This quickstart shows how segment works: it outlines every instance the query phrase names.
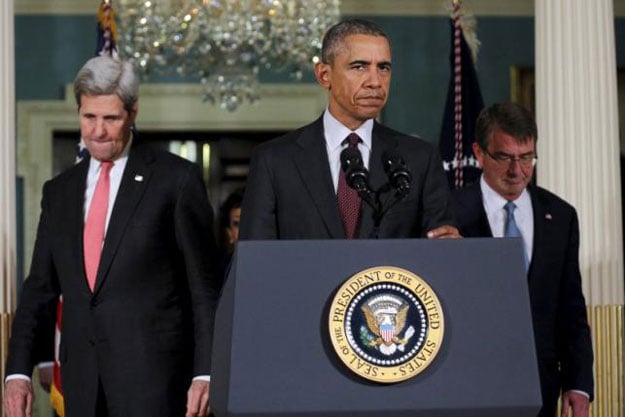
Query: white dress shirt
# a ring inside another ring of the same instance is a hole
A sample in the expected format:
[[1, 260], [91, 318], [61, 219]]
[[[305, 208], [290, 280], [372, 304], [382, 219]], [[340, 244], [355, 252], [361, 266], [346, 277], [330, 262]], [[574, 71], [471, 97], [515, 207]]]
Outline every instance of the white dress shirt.
[[[493, 236], [494, 237], [503, 237], [504, 233], [507, 216], [504, 206], [508, 201], [491, 188], [486, 182], [482, 175], [480, 182], [484, 207]], [[533, 242], [534, 222], [532, 204], [528, 191], [524, 189], [520, 196], [512, 202], [517, 206], [514, 212], [515, 220], [522, 236], [527, 257], [528, 262], [531, 262], [533, 246]]]
[[[114, 204], [121, 182], [122, 177], [127, 163], [129, 151], [132, 141], [132, 137], [124, 149], [121, 156], [115, 160], [113, 165], [109, 174], [110, 182], [108, 207], [105, 227], [105, 231], [107, 230]], [[101, 162], [91, 157], [87, 177], [87, 184], [84, 197], [84, 206], [83, 210], [84, 220], [86, 223], [87, 214], [89, 210], [101, 170]]]

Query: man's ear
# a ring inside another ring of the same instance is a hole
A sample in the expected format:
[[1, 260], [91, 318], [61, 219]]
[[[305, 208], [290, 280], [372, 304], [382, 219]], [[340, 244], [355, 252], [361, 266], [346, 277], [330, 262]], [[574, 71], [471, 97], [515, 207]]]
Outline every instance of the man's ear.
[[472, 149], [478, 163], [479, 167], [483, 167], [483, 163], [482, 163], [484, 155], [483, 154], [482, 150], [476, 140], [472, 145]]
[[132, 107], [130, 114], [130, 118], [133, 123], [134, 123], [135, 120], [138, 112], [138, 103], [136, 100]]
[[331, 71], [331, 65], [321, 62], [317, 62], [314, 67], [314, 73], [318, 83], [325, 89], [329, 90], [331, 87], [330, 77]]

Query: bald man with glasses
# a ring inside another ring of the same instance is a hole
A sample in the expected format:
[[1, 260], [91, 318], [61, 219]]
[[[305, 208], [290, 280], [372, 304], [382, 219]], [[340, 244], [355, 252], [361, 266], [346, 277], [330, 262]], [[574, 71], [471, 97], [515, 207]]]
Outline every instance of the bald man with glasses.
[[593, 398], [593, 353], [583, 294], [578, 260], [579, 238], [578, 218], [574, 207], [552, 193], [531, 183], [537, 159], [536, 149], [537, 129], [533, 116], [527, 109], [512, 103], [498, 103], [484, 109], [479, 115], [476, 125], [476, 141], [473, 145], [473, 151], [483, 171], [479, 182], [453, 193], [454, 207], [460, 232], [464, 237], [516, 237], [522, 239], [530, 297], [543, 405], [538, 417], [553, 417], [556, 413], [558, 399], [561, 394], [564, 411], [572, 410], [572, 417], [588, 417], [589, 403]]

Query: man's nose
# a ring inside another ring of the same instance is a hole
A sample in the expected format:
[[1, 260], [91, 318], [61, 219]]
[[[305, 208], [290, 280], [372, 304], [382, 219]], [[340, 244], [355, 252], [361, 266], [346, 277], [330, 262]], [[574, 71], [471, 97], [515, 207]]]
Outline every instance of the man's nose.
[[521, 172], [521, 163], [520, 159], [516, 158], [517, 159], [511, 159], [508, 166], [508, 172], [510, 173], [517, 174]]
[[367, 83], [366, 82], [367, 87], [376, 88], [380, 86], [381, 86], [381, 78], [378, 67], [372, 66], [369, 70], [368, 72]]
[[104, 120], [96, 120], [94, 128], [94, 135], [97, 137], [101, 137], [105, 135], [106, 134], [106, 130], [104, 122]]

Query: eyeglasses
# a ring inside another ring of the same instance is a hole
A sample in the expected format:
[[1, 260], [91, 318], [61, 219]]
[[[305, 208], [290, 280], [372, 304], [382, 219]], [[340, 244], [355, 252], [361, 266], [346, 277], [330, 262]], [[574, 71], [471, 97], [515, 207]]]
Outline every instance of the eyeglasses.
[[501, 152], [497, 152], [492, 155], [488, 150], [484, 149], [482, 150], [497, 163], [503, 165], [509, 165], [514, 161], [519, 163], [522, 167], [527, 168], [535, 166], [538, 158], [536, 154], [532, 153], [528, 153], [521, 155], [517, 157], [516, 156]]

